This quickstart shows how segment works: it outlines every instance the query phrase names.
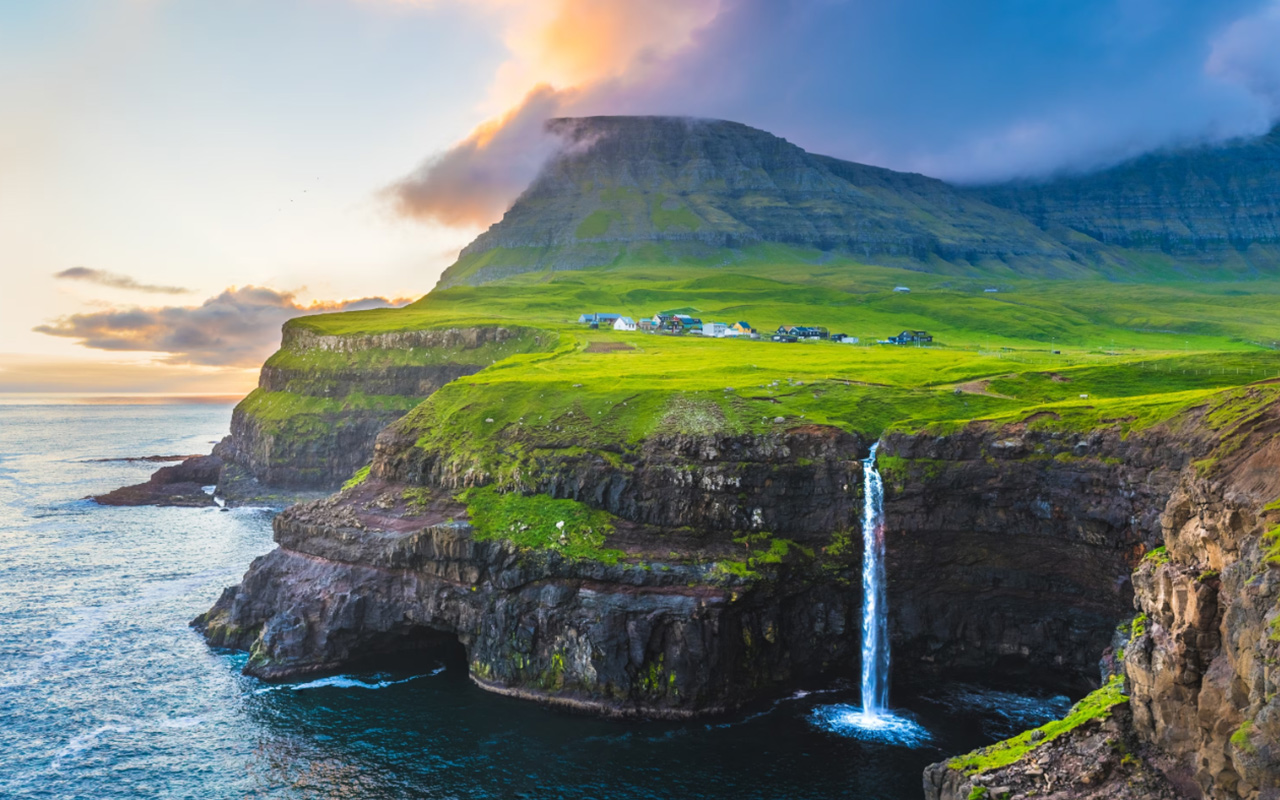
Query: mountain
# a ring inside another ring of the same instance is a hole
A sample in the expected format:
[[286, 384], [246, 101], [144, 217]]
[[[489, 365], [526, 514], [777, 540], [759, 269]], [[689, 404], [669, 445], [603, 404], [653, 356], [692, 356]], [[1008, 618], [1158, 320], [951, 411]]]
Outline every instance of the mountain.
[[593, 117], [555, 120], [550, 125], [567, 143], [500, 221], [470, 244], [443, 277], [440, 286], [483, 282], [527, 271], [586, 268], [612, 264], [627, 257], [712, 260], [768, 242], [823, 252], [841, 252], [867, 259], [943, 262], [1021, 261], [1044, 271], [1072, 273], [1080, 256], [1018, 215], [938, 180], [813, 155], [774, 135], [734, 122], [664, 117]]
[[979, 189], [971, 194], [1027, 218], [1043, 229], [1067, 228], [1109, 245], [1158, 252], [1193, 262], [1237, 261], [1242, 268], [1274, 268], [1280, 243], [1280, 125], [1265, 136], [1214, 147], [1205, 146], [1178, 151], [1150, 154], [1101, 172], [1040, 183], [1015, 183]]
[[483, 283], [526, 272], [581, 269], [637, 262], [723, 264], [760, 260], [821, 262], [837, 257], [938, 272], [1049, 277], [1166, 277], [1273, 272], [1280, 266], [1278, 206], [1280, 194], [1280, 133], [1228, 147], [1149, 156], [1091, 176], [986, 187], [957, 187], [936, 179], [811, 154], [777, 136], [735, 122], [668, 117], [591, 117], [553, 120], [548, 126], [566, 143], [501, 220], [471, 243], [441, 278], [440, 287]]

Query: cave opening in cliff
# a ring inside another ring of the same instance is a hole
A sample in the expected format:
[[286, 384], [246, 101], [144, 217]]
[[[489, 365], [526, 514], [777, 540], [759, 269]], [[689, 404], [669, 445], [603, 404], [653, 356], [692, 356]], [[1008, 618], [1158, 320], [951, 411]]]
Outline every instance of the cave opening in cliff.
[[433, 673], [441, 669], [451, 674], [466, 675], [468, 659], [465, 648], [454, 632], [437, 630], [423, 626], [410, 626], [377, 634], [362, 642], [352, 663], [352, 667], [410, 673]]

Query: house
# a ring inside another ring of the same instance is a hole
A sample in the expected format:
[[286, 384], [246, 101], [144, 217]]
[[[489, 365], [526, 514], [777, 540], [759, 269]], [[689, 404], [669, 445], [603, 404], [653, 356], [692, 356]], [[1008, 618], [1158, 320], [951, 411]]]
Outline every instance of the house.
[[933, 342], [933, 337], [925, 331], [915, 330], [905, 330], [897, 336], [891, 337], [886, 341], [891, 344], [923, 344]]
[[614, 313], [582, 313], [578, 319], [578, 323], [589, 324], [595, 323], [597, 327], [601, 324], [612, 325], [621, 315]]
[[756, 332], [754, 328], [752, 328], [748, 322], [739, 320], [729, 327], [738, 335], [748, 335]]
[[683, 333], [698, 332], [701, 330], [702, 320], [685, 314], [675, 314], [672, 318], [670, 325], [672, 332]]
[[777, 334], [793, 336], [801, 340], [813, 340], [826, 339], [828, 335], [827, 329], [821, 327], [807, 326], [783, 325], [778, 328]]
[[651, 323], [655, 331], [672, 334], [680, 334], [701, 331], [702, 321], [686, 314], [663, 312], [654, 315]]
[[775, 342], [791, 343], [795, 343], [799, 341], [797, 337], [788, 334], [780, 333], [782, 332], [774, 334], [770, 339]]
[[718, 338], [723, 338], [730, 327], [725, 323], [717, 322], [707, 322], [702, 324], [701, 331], [703, 335]]
[[910, 291], [909, 287], [901, 286], [896, 286], [893, 291], [899, 293], [909, 293]]
[[841, 333], [830, 334], [830, 341], [841, 343], [848, 343], [855, 344], [859, 342], [858, 338]]
[[655, 329], [655, 325], [652, 319], [648, 318], [643, 318], [637, 323], [638, 328], [641, 332], [652, 333]]
[[614, 322], [613, 329], [617, 331], [637, 331], [637, 324], [631, 317], [621, 316], [616, 320]]

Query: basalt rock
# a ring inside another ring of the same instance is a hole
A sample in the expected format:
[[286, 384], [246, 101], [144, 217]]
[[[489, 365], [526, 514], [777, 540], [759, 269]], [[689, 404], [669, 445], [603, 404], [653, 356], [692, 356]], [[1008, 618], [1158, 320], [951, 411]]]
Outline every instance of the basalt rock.
[[194, 456], [179, 464], [158, 469], [147, 482], [120, 488], [92, 498], [101, 505], [120, 506], [158, 505], [192, 507], [212, 506], [216, 504], [213, 496], [204, 489], [217, 483], [223, 464], [222, 459], [217, 456]]
[[1026, 423], [998, 428], [975, 425], [949, 436], [893, 434], [882, 446], [886, 517], [890, 522], [887, 553], [894, 661], [899, 671], [919, 677], [933, 675], [1062, 681], [1080, 691], [1096, 685], [1098, 657], [1109, 643], [1115, 624], [1130, 615], [1133, 591], [1127, 577], [1143, 552], [1159, 543], [1161, 513], [1185, 463], [1207, 445], [1194, 438], [1159, 429], [1123, 438], [1113, 430], [1078, 433], [1039, 431]]
[[1109, 717], [1089, 722], [1037, 748], [1032, 756], [1011, 765], [970, 777], [942, 762], [927, 767], [924, 774], [924, 796], [926, 800], [1011, 800], [1027, 798], [1042, 800], [1182, 800], [1188, 796], [1145, 758], [1139, 755], [1142, 745], [1133, 734], [1129, 708], [1124, 704], [1113, 709]]
[[679, 717], [719, 711], [851, 663], [856, 649], [857, 595], [809, 564], [778, 564], [767, 581], [716, 577], [712, 566], [684, 561], [610, 564], [586, 559], [571, 560], [551, 551], [522, 551], [502, 540], [477, 541], [465, 520], [465, 510], [447, 499], [411, 509], [403, 500], [405, 486], [373, 481], [335, 498], [291, 508], [275, 519], [276, 550], [254, 562], [241, 585], [227, 590], [212, 610], [194, 622], [214, 644], [251, 650], [247, 672], [271, 680], [336, 669], [380, 653], [400, 653], [441, 637], [457, 640], [465, 650], [473, 681], [493, 691], [605, 714]]
[[1186, 471], [1162, 518], [1166, 551], [1144, 561], [1134, 576], [1139, 621], [1137, 635], [1126, 650], [1125, 668], [1132, 685], [1135, 731], [1174, 761], [1173, 772], [1214, 800], [1280, 798], [1280, 675], [1274, 666], [1280, 662], [1280, 605], [1280, 573], [1272, 552], [1280, 518], [1275, 507], [1280, 488], [1280, 403], [1244, 411], [1212, 459]]
[[[1139, 563], [1132, 576], [1133, 607], [1138, 613], [1121, 639], [1106, 650], [1104, 668], [1122, 667], [1129, 699], [1101, 727], [1119, 761], [1097, 746], [1094, 729], [1077, 730], [1031, 752], [1008, 767], [975, 775], [965, 774], [943, 761], [925, 772], [926, 797], [944, 800], [974, 796], [975, 787], [1007, 786], [1012, 797], [1035, 796], [1063, 798], [1174, 797], [1220, 800], [1264, 800], [1280, 797], [1280, 681], [1274, 666], [1280, 662], [1280, 558], [1274, 554], [1280, 526], [1280, 402], [1270, 386], [1246, 389], [1183, 429], [1177, 441], [1199, 443], [1180, 459], [1165, 462], [1169, 468], [1183, 464], [1159, 511], [1157, 545]], [[1046, 775], [1052, 776], [1056, 788], [1036, 783]]]

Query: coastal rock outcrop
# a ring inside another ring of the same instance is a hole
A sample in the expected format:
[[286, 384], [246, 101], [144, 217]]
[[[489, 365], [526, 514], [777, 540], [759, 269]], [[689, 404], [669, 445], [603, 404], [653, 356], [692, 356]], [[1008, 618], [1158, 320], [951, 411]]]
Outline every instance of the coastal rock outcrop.
[[[422, 417], [391, 427], [379, 438], [368, 484], [279, 516], [275, 528], [280, 549], [264, 558], [199, 622], [214, 642], [251, 650], [250, 673], [272, 678], [335, 669], [361, 655], [411, 646], [418, 632], [443, 632], [462, 643], [477, 683], [496, 690], [615, 713], [678, 715], [722, 710], [813, 676], [850, 671], [856, 665], [861, 467], [868, 445], [854, 434], [815, 424], [757, 436], [661, 434], [613, 453], [580, 447], [530, 448], [507, 490], [568, 499], [611, 513], [619, 523], [604, 544], [622, 553], [614, 563], [564, 558], [552, 548], [532, 549], [478, 536], [457, 493], [498, 480], [452, 448], [421, 445]], [[931, 680], [999, 670], [1041, 684], [1088, 686], [1095, 680], [1097, 658], [1132, 605], [1132, 590], [1124, 579], [1159, 534], [1159, 515], [1183, 465], [1198, 452], [1199, 439], [1162, 428], [1126, 438], [1111, 430], [1067, 435], [1022, 425], [975, 426], [948, 436], [894, 434], [885, 440], [881, 460], [890, 528], [887, 553], [897, 680]], [[775, 564], [741, 563], [753, 543], [787, 542]], [[415, 513], [404, 503], [417, 492], [428, 492], [433, 516]], [[664, 678], [676, 693], [652, 689], [661, 670]]]
[[[973, 797], [977, 787], [1007, 785], [1015, 798], [1036, 787], [1039, 796], [1078, 798], [1169, 796], [1223, 800], [1263, 800], [1280, 796], [1280, 681], [1273, 666], [1280, 661], [1280, 557], [1276, 553], [1280, 530], [1280, 392], [1264, 383], [1231, 393], [1186, 424], [1212, 444], [1191, 453], [1160, 510], [1158, 544], [1143, 556], [1132, 576], [1134, 617], [1104, 657], [1105, 668], [1120, 671], [1127, 697], [1108, 714], [1052, 743], [1032, 748], [1012, 763], [988, 769], [982, 765], [991, 755], [1018, 743], [1017, 739], [930, 767], [925, 774], [926, 798], [944, 800]], [[1119, 757], [1076, 758], [1097, 740], [1098, 731], [1106, 731], [1104, 742]], [[1037, 782], [1051, 768], [1058, 788], [1049, 794]], [[1133, 794], [1134, 785], [1148, 786], [1148, 794]]]
[[334, 669], [380, 654], [404, 653], [443, 639], [462, 645], [473, 681], [490, 690], [610, 715], [677, 717], [722, 711], [779, 688], [844, 669], [856, 658], [858, 594], [850, 589], [844, 561], [797, 553], [750, 574], [733, 574], [687, 538], [630, 525], [606, 542], [632, 558], [598, 560], [567, 558], [553, 549], [530, 550], [501, 539], [480, 539], [466, 519], [466, 508], [443, 494], [426, 502], [420, 488], [373, 479], [333, 498], [290, 508], [274, 521], [278, 549], [254, 562], [241, 585], [228, 589], [211, 611], [195, 621], [212, 643], [251, 651], [247, 672], [272, 680]]
[[215, 486], [224, 466], [223, 460], [216, 455], [190, 457], [176, 465], [160, 468], [144, 483], [123, 487], [92, 498], [98, 504], [112, 506], [164, 505], [169, 506], [198, 507], [217, 505], [211, 492], [206, 492], [204, 488]]

